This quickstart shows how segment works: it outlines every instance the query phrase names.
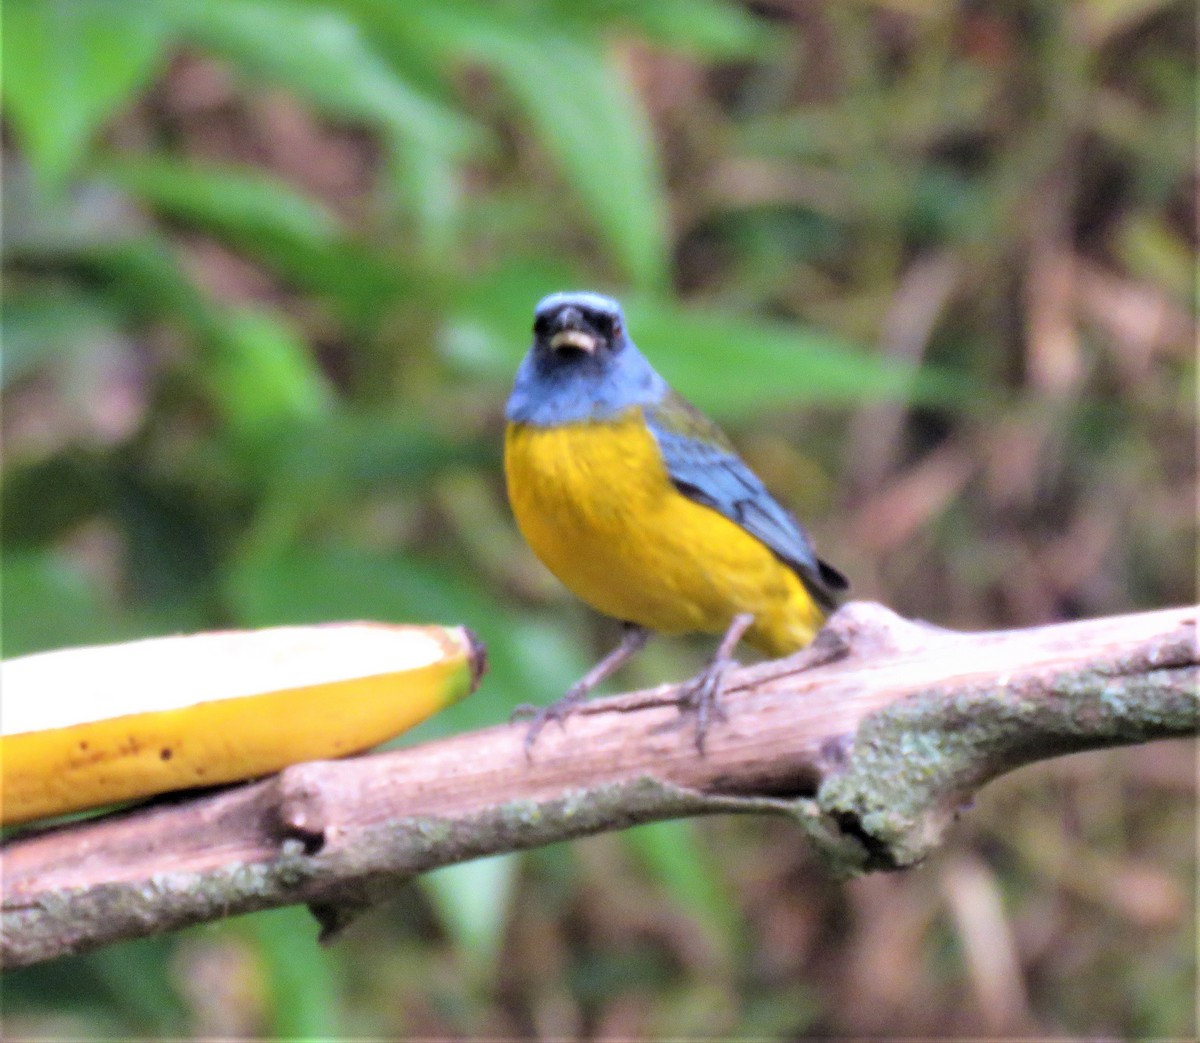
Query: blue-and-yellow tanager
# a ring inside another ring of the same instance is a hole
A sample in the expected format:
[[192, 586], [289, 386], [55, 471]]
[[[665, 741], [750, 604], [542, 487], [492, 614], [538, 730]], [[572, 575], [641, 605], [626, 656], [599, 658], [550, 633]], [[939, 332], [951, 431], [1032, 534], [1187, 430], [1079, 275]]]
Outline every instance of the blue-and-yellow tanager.
[[619, 303], [594, 292], [550, 294], [536, 306], [532, 346], [520, 366], [506, 412], [505, 470], [509, 497], [519, 528], [538, 557], [569, 589], [597, 610], [626, 624], [622, 643], [555, 704], [535, 713], [527, 743], [549, 719], [561, 720], [587, 693], [643, 646], [650, 632], [724, 634], [719, 650], [707, 668], [684, 687], [684, 700], [698, 711], [697, 744], [703, 749], [704, 733], [734, 647], [743, 635], [749, 644], [770, 656], [788, 655], [810, 643], [848, 583], [841, 573], [817, 557], [801, 525], [768, 492], [719, 428], [670, 388], [629, 338]]

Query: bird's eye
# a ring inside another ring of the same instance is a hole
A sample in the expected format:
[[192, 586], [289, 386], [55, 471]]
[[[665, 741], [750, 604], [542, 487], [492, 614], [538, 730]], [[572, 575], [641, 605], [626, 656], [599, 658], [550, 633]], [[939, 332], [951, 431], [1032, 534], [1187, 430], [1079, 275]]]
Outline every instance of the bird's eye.
[[613, 315], [604, 311], [598, 311], [589, 315], [589, 319], [594, 328], [605, 336], [610, 337], [619, 332], [619, 323]]
[[549, 320], [547, 316], [543, 315], [536, 315], [533, 329], [534, 335], [543, 336], [549, 331]]
[[623, 324], [619, 318], [614, 318], [612, 321], [612, 334], [614, 337], [619, 336], [623, 333]]

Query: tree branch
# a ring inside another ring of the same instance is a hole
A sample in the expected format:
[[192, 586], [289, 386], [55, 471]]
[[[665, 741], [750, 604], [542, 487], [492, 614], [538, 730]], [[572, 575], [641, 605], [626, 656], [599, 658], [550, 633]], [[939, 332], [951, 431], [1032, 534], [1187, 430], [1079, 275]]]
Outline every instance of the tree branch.
[[504, 725], [419, 746], [345, 760], [299, 764], [258, 782], [162, 802], [10, 839], [3, 847], [2, 966], [13, 967], [234, 914], [299, 902], [308, 903], [329, 934], [412, 875], [447, 864], [665, 818], [719, 812], [780, 812], [807, 829], [835, 871], [845, 874], [912, 865], [931, 851], [978, 786], [1030, 761], [1082, 750], [1196, 734], [1199, 716], [1196, 608], [1175, 609], [1017, 631], [963, 634], [906, 621], [875, 603], [853, 603], [838, 612], [812, 647], [793, 657], [733, 672], [723, 701], [728, 717], [709, 731], [705, 756], [696, 754], [691, 723], [679, 717], [671, 685], [591, 702], [559, 728], [546, 728], [527, 760], [523, 725]]

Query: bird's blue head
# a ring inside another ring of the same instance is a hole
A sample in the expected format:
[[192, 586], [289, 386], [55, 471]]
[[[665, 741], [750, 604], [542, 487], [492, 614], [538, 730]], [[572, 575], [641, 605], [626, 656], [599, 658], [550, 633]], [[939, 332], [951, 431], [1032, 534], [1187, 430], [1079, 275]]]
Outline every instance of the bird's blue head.
[[658, 403], [668, 387], [628, 337], [622, 308], [614, 299], [592, 292], [558, 292], [545, 297], [535, 308], [532, 346], [520, 366], [506, 412], [508, 420], [545, 426], [574, 422], [611, 419], [631, 406]]

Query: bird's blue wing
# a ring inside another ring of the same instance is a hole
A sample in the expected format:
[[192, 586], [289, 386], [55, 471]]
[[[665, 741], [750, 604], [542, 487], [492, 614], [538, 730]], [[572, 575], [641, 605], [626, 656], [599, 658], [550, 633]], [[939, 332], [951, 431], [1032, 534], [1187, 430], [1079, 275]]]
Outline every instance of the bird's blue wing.
[[758, 539], [799, 575], [812, 597], [827, 610], [834, 607], [838, 593], [849, 587], [844, 575], [817, 557], [800, 523], [773, 498], [761, 481], [739, 457], [722, 430], [675, 392], [668, 392], [659, 403], [644, 408], [647, 423], [657, 442], [671, 480], [684, 495], [721, 513]]

